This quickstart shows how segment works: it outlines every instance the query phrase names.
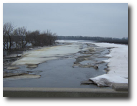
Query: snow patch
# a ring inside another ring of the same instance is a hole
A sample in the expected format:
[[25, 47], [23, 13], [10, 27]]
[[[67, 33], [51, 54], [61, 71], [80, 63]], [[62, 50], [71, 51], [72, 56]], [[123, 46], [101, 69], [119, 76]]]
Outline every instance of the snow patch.
[[111, 54], [107, 54], [107, 55], [104, 56], [106, 57], [112, 57], [112, 55]]
[[110, 62], [109, 58], [108, 60], [101, 60], [104, 62], [109, 63]]
[[113, 82], [114, 83], [128, 83], [128, 45], [113, 44], [107, 43], [93, 43], [97, 45], [97, 46], [106, 47], [114, 47], [116, 48], [112, 48], [112, 49], [109, 55], [106, 55], [110, 57], [110, 56], [112, 57], [108, 59], [110, 60], [103, 60], [106, 62], [110, 62], [108, 63], [109, 69], [110, 71], [106, 74], [98, 76], [94, 78], [90, 78], [90, 80], [91, 80], [99, 86], [111, 86]]

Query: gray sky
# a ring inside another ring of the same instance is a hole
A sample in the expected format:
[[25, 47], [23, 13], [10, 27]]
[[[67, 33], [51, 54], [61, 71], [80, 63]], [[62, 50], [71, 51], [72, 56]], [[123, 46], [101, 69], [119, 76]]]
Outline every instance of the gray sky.
[[102, 3], [98, 4], [94, 3], [81, 3], [70, 4], [68, 3], [64, 4], [56, 3], [52, 4], [44, 3], [4, 3], [3, 6], [3, 23], [5, 23], [10, 22], [15, 28], [24, 26], [26, 29], [32, 31], [39, 30], [42, 32], [46, 31], [47, 29], [54, 33], [57, 33], [57, 35], [64, 36], [75, 36], [79, 35], [84, 36], [91, 36], [110, 37], [116, 37], [120, 38], [124, 37], [128, 37], [128, 4], [126, 3], [118, 4], [120, 3], [113, 4], [115, 3], [108, 4]]

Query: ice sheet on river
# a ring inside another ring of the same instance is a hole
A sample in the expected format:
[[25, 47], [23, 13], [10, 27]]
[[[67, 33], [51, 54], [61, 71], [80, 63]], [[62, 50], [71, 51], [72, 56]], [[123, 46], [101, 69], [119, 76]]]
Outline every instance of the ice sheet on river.
[[75, 53], [79, 51], [79, 45], [71, 44], [69, 45], [58, 46], [48, 47], [43, 47], [43, 48], [30, 51], [24, 53], [21, 59], [18, 60], [12, 63], [12, 65], [29, 65], [38, 64], [44, 62], [48, 60], [57, 59], [59, 55], [60, 56], [63, 56], [68, 54]]
[[108, 62], [109, 69], [110, 71], [106, 74], [98, 76], [94, 78], [90, 78], [90, 80], [91, 80], [99, 86], [111, 86], [113, 82], [114, 83], [128, 83], [128, 46], [126, 45], [115, 44], [103, 43], [93, 43], [97, 45], [97, 46], [106, 47], [116, 47], [112, 49], [111, 50], [110, 54], [111, 58], [110, 57], [108, 61], [109, 63]]

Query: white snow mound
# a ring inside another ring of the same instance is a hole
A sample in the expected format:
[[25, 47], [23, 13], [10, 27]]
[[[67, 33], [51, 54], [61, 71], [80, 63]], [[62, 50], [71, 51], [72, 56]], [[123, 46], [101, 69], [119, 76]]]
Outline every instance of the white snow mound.
[[103, 61], [106, 62], [110, 62], [108, 63], [109, 69], [110, 71], [106, 74], [98, 76], [94, 78], [90, 78], [90, 80], [91, 80], [99, 86], [111, 86], [113, 82], [114, 83], [128, 83], [128, 45], [115, 44], [105, 43], [94, 43], [98, 46], [107, 47], [114, 47], [116, 48], [112, 48], [112, 49], [109, 55], [106, 56], [111, 56], [108, 61], [106, 60]]

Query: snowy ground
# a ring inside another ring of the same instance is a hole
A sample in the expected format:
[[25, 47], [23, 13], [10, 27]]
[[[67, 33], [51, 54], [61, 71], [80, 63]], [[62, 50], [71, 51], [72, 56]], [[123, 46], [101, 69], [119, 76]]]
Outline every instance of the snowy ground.
[[94, 78], [90, 78], [90, 80], [94, 81], [98, 86], [111, 86], [113, 82], [114, 83], [128, 83], [128, 46], [126, 45], [115, 44], [105, 43], [93, 43], [97, 45], [97, 46], [104, 47], [115, 47], [113, 48], [112, 48], [110, 54], [106, 56], [108, 56], [112, 58], [108, 58], [110, 59], [105, 61], [110, 63], [108, 63], [109, 69], [110, 71], [106, 74], [98, 76]]

